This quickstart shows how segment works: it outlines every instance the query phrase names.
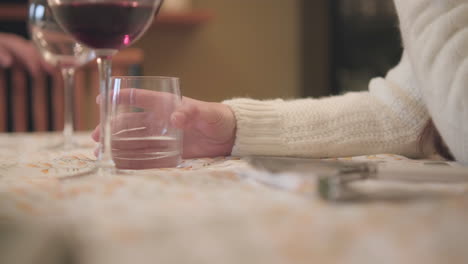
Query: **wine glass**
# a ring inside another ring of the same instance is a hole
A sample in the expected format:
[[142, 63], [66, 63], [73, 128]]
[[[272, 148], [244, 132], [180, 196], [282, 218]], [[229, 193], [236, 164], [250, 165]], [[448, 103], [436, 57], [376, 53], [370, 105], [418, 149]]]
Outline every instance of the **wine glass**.
[[75, 69], [87, 63], [95, 58], [95, 54], [93, 50], [78, 43], [58, 25], [46, 0], [29, 0], [29, 28], [32, 39], [45, 61], [50, 64], [60, 69], [64, 82], [64, 119], [63, 142], [52, 148], [57, 149], [68, 151], [78, 146], [73, 141], [73, 125], [74, 121], [73, 108], [73, 93]]
[[111, 150], [110, 93], [111, 89], [110, 84], [112, 56], [120, 50], [129, 46], [142, 36], [144, 32], [148, 29], [161, 6], [163, 0], [48, 0], [55, 17], [60, 25], [72, 36], [79, 42], [96, 50], [100, 82], [100, 92], [101, 96], [100, 113], [101, 118], [100, 145], [98, 156], [98, 168], [102, 169], [115, 167], [112, 159]]

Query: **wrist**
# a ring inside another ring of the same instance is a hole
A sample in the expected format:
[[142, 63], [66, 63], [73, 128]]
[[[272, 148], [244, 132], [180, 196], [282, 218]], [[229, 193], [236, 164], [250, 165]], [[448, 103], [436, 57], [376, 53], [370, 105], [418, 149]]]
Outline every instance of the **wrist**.
[[235, 143], [236, 135], [236, 131], [237, 127], [235, 115], [232, 109], [227, 105], [221, 103], [217, 103], [217, 104], [221, 111], [222, 115], [222, 127], [221, 131], [225, 131], [223, 137], [225, 140], [223, 144], [223, 151], [222, 155], [231, 155]]

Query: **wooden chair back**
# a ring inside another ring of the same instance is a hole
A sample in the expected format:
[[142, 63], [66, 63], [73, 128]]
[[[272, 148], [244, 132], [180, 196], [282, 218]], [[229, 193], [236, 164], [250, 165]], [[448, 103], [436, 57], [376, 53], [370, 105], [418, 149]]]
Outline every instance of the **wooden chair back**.
[[[59, 71], [51, 76], [44, 74], [34, 79], [30, 78], [22, 68], [15, 66], [8, 70], [0, 69], [0, 132], [16, 132], [62, 130], [64, 117], [64, 98], [63, 81]], [[95, 100], [99, 92], [99, 79], [96, 62], [93, 62], [78, 70], [75, 77], [74, 102], [75, 130], [90, 130], [99, 122], [99, 112]], [[143, 60], [143, 50], [136, 48], [129, 48], [118, 53], [113, 60], [113, 75], [134, 75], [141, 71]]]

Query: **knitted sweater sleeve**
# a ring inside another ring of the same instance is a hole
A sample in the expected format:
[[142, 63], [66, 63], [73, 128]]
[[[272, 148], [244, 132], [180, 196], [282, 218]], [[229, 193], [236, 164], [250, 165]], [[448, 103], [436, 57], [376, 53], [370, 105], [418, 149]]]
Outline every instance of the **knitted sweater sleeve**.
[[399, 15], [403, 40], [413, 69], [422, 92], [425, 103], [432, 118], [447, 145], [458, 161], [468, 164], [468, 14], [468, 0], [395, 0], [396, 5]]
[[274, 100], [262, 101], [247, 99], [236, 99], [223, 102], [231, 107], [237, 119], [237, 132], [233, 155], [275, 155], [309, 157], [317, 158], [347, 156], [378, 153], [394, 153], [419, 158], [422, 154], [418, 145], [418, 138], [429, 116], [426, 111], [414, 82], [411, 67], [405, 55], [399, 65], [395, 68], [384, 78], [378, 78], [371, 81], [368, 92], [356, 92], [338, 96], [319, 99]]

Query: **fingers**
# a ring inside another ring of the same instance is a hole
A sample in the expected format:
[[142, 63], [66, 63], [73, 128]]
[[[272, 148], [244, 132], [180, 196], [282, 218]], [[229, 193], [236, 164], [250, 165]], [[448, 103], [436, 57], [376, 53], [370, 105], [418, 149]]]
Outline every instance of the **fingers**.
[[[151, 115], [144, 113], [127, 113], [125, 114], [121, 114], [114, 118], [111, 124], [111, 132], [112, 136], [121, 136], [119, 137], [128, 136], [137, 136], [143, 135], [139, 128], [144, 128], [151, 127], [151, 128], [155, 126], [155, 124], [151, 122]], [[97, 142], [100, 140], [100, 136], [101, 124], [99, 124], [93, 131], [91, 135], [92, 139]], [[150, 133], [148, 132], [153, 131], [156, 129], [145, 129], [144, 133]]]
[[[167, 118], [160, 117], [151, 112], [146, 113], [122, 113], [113, 118], [111, 125], [111, 135], [113, 143], [119, 148], [126, 149], [136, 149], [148, 147], [154, 147], [151, 145], [154, 141], [146, 141], [145, 138], [149, 138], [153, 140], [156, 137], [163, 137], [169, 134], [175, 134], [174, 129]], [[99, 141], [101, 127], [97, 126], [92, 133], [91, 136], [96, 142]]]
[[128, 157], [114, 156], [113, 154], [113, 159], [118, 169], [131, 170], [140, 170], [158, 168], [172, 168], [178, 166], [180, 162], [180, 156], [174, 153], [174, 155], [162, 156], [156, 156], [150, 157], [147, 155]]
[[176, 144], [175, 138], [173, 138], [162, 136], [145, 136], [139, 137], [133, 136], [135, 137], [129, 137], [125, 138], [121, 137], [112, 137], [112, 148], [113, 152], [120, 153], [127, 155], [134, 153], [138, 153], [145, 150], [152, 151], [159, 151], [162, 149], [169, 149], [170, 146]]
[[11, 34], [0, 34], [0, 47], [1, 45], [0, 54], [0, 61], [4, 67], [8, 67], [15, 63], [23, 66], [33, 77], [37, 77], [41, 73], [42, 69], [51, 72], [53, 71], [52, 67], [46, 65], [40, 56], [39, 52], [37, 50], [31, 42], [18, 36]]
[[91, 135], [91, 137], [95, 142], [99, 142], [100, 132], [100, 125], [98, 125], [93, 131]]
[[[110, 94], [113, 99], [115, 104], [133, 106], [148, 109], [154, 109], [157, 107], [173, 108], [179, 105], [181, 100], [179, 96], [175, 94], [166, 92], [160, 92], [141, 89], [131, 88], [122, 89], [116, 94]], [[96, 103], [100, 104], [102, 99], [101, 95], [96, 96]]]
[[172, 167], [177, 166], [180, 159], [180, 142], [176, 138], [162, 137], [151, 137], [131, 138], [131, 140], [126, 140], [129, 138], [124, 138], [114, 137], [112, 143], [112, 156], [117, 168], [126, 169], [143, 169], [167, 167]]
[[4, 48], [8, 51], [18, 64], [23, 65], [30, 74], [35, 77], [40, 73], [41, 64], [41, 60], [37, 51], [31, 43], [24, 39], [20, 37], [12, 35], [3, 42]]
[[155, 106], [160, 105], [160, 102], [164, 102], [164, 105], [173, 105], [180, 101], [179, 96], [171, 93], [150, 91], [151, 90], [135, 89], [123, 89], [119, 92], [117, 100], [119, 104], [123, 104], [135, 106], [143, 108], [155, 108]]
[[24, 41], [22, 47], [20, 46], [15, 47], [15, 56], [19, 61], [22, 65], [23, 64], [30, 74], [34, 77], [36, 77], [40, 75], [42, 70], [41, 68], [42, 64], [42, 59], [38, 56], [40, 56], [35, 48], [31, 43], [27, 42], [26, 44]]
[[188, 98], [184, 98], [182, 106], [180, 107], [172, 114], [171, 119], [172, 124], [176, 127], [185, 130], [193, 130], [209, 139], [222, 142], [229, 141], [234, 137], [236, 124], [234, 115], [228, 106], [218, 103], [209, 103]]
[[[115, 111], [118, 116], [114, 117], [113, 125], [112, 129], [114, 133], [120, 130], [125, 129], [146, 126], [150, 128], [152, 133], [155, 133], [161, 129], [161, 127], [165, 127], [171, 124], [170, 119], [176, 108], [180, 103], [177, 95], [137, 89], [124, 89], [119, 92], [118, 100], [113, 103], [117, 104]], [[99, 141], [100, 131], [100, 126], [97, 126], [92, 133], [91, 137], [96, 141]], [[143, 112], [133, 112], [132, 106], [137, 106], [144, 109], [137, 109]], [[98, 104], [102, 101], [100, 94], [96, 97], [96, 101]]]
[[12, 66], [13, 59], [11, 55], [8, 50], [7, 50], [3, 47], [0, 44], [0, 67], [4, 68], [8, 68]]
[[[178, 165], [180, 161], [180, 156], [181, 142], [177, 137], [168, 135], [178, 135], [172, 126], [171, 128], [169, 118], [157, 118], [154, 112], [137, 112], [135, 113], [121, 113], [114, 117], [111, 124], [112, 128], [111, 146], [112, 156], [117, 168], [122, 169], [144, 169], [174, 167]], [[92, 133], [92, 137], [95, 141], [99, 141], [100, 131], [101, 126], [97, 126]], [[97, 148], [95, 155], [100, 154]]]
[[56, 68], [42, 59], [40, 59], [40, 62], [43, 70], [44, 70], [49, 74], [53, 75], [55, 71], [59, 70], [57, 69], [59, 68]]
[[[177, 166], [180, 161], [180, 154], [178, 150], [180, 142], [175, 139], [156, 140], [149, 138], [143, 139], [140, 141], [129, 141], [125, 142], [125, 140], [120, 141], [114, 139], [112, 142], [112, 156], [117, 168], [122, 169], [140, 169], [163, 168], [173, 167]], [[97, 157], [99, 153], [99, 147], [93, 152]]]
[[198, 106], [190, 102], [186, 102], [184, 101], [181, 107], [178, 108], [171, 116], [171, 124], [175, 127], [181, 129], [187, 129], [194, 125], [197, 121], [198, 116], [200, 112]]
[[[195, 100], [188, 98], [184, 98], [184, 105], [174, 114], [173, 118], [176, 124], [183, 128], [193, 127], [201, 132], [208, 137], [219, 138], [226, 134], [232, 133], [232, 131], [235, 127], [235, 119], [232, 112], [228, 106], [218, 103], [211, 103]], [[177, 118], [185, 122], [182, 126], [181, 122], [177, 122]], [[182, 117], [179, 113], [185, 115]]]

